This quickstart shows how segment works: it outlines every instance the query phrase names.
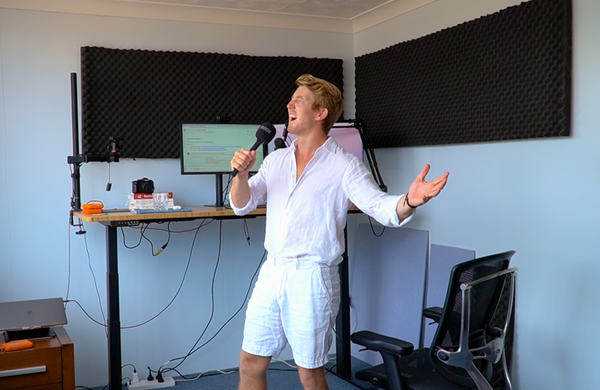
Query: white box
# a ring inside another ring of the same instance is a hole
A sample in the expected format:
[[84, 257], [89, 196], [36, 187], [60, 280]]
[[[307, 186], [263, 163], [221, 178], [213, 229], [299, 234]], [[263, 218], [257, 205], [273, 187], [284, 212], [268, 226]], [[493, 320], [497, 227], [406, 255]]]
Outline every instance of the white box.
[[[152, 194], [142, 193], [129, 193], [128, 196], [128, 202], [127, 202], [129, 210], [139, 209], [148, 210], [154, 209], [153, 197]], [[168, 207], [171, 210], [174, 206], [173, 193], [169, 191]]]

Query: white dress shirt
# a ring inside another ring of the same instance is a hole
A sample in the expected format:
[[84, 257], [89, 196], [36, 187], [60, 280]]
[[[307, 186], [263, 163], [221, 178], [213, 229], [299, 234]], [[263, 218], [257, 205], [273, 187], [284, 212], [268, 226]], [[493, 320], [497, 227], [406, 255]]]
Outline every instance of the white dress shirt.
[[251, 177], [249, 181], [251, 197], [247, 204], [240, 208], [230, 203], [236, 215], [243, 215], [255, 209], [260, 204], [267, 202], [265, 248], [271, 256], [278, 258], [295, 258], [299, 260], [309, 260], [331, 266], [339, 264], [344, 250], [344, 229], [346, 225], [347, 212], [353, 204], [366, 214], [372, 217], [381, 224], [390, 227], [400, 227], [409, 221], [414, 214], [400, 222], [396, 212], [396, 206], [402, 195], [394, 196], [381, 191], [374, 181], [372, 175], [362, 161], [339, 146], [333, 138], [329, 137], [323, 145], [318, 148], [297, 182], [296, 179], [295, 141], [290, 147], [276, 150], [265, 158], [257, 174]]

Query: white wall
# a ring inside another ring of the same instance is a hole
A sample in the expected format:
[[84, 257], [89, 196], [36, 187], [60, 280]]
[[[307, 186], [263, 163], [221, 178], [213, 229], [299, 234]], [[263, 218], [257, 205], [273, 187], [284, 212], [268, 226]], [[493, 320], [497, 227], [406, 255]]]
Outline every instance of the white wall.
[[[72, 154], [71, 129], [70, 72], [79, 72], [80, 46], [99, 46], [113, 48], [230, 53], [252, 55], [340, 58], [345, 61], [346, 87], [353, 92], [352, 34], [308, 32], [267, 28], [231, 26], [0, 9], [1, 102], [0, 121], [0, 301], [31, 299], [59, 296], [77, 300], [93, 318], [102, 321], [100, 306], [106, 311], [105, 229], [100, 224], [85, 224], [86, 235], [78, 235], [67, 225], [72, 183], [66, 157]], [[148, 364], [155, 368], [169, 359], [185, 355], [193, 346], [211, 317], [212, 278], [219, 252], [219, 222], [214, 222], [199, 231], [189, 269], [185, 272], [195, 231], [172, 234], [170, 244], [160, 256], [152, 257], [149, 242], [143, 240], [137, 250], [127, 250], [120, 243], [121, 313], [122, 327], [138, 324], [154, 316], [174, 297], [184, 276], [185, 281], [176, 300], [161, 316], [144, 326], [123, 331], [123, 364], [133, 363], [145, 377]], [[124, 160], [111, 166], [112, 192], [105, 191], [108, 174], [108, 164], [92, 163], [82, 166], [82, 202], [99, 198], [107, 207], [122, 208], [131, 189], [131, 181], [145, 176], [153, 179], [158, 190], [173, 190], [177, 205], [214, 204], [214, 177], [181, 177], [177, 160]], [[242, 303], [253, 274], [263, 254], [264, 219], [248, 220], [251, 247], [247, 244], [242, 220], [223, 222], [223, 237], [219, 267], [214, 281], [215, 309], [213, 321], [198, 346], [208, 340]], [[93, 323], [74, 302], [67, 305], [68, 331], [75, 343], [76, 384], [87, 386], [105, 385], [107, 380], [107, 344], [103, 328]], [[244, 314], [243, 310], [215, 340], [202, 349], [179, 368], [183, 374], [238, 366]], [[167, 225], [152, 226], [166, 230], [147, 230], [155, 251], [168, 240]], [[139, 241], [139, 230], [125, 229], [125, 241], [130, 247]], [[181, 231], [199, 226], [198, 222], [171, 224], [171, 229]], [[123, 376], [131, 376], [131, 368], [123, 369]]]
[[[411, 227], [430, 230], [430, 242], [473, 249], [480, 255], [511, 249], [516, 249], [513, 265], [519, 268], [517, 305], [516, 384], [518, 389], [529, 390], [598, 389], [596, 373], [598, 360], [595, 351], [600, 342], [596, 329], [600, 316], [595, 308], [600, 304], [600, 265], [597, 253], [600, 180], [600, 131], [599, 93], [600, 89], [600, 28], [597, 23], [600, 18], [600, 2], [593, 0], [574, 0], [572, 134], [570, 138], [432, 147], [377, 149], [378, 161], [391, 192], [403, 192], [424, 163], [432, 163], [431, 178], [447, 170], [451, 172], [448, 186], [439, 197], [422, 209]], [[512, 0], [440, 0], [410, 13], [355, 35], [355, 54], [360, 55], [378, 50], [393, 44], [428, 34], [518, 3]]]

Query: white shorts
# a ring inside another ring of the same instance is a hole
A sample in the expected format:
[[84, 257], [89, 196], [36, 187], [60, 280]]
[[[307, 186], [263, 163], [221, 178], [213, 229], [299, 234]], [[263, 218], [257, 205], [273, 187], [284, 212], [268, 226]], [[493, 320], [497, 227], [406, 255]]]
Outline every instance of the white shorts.
[[242, 349], [251, 354], [277, 358], [288, 342], [292, 348], [294, 360], [298, 366], [310, 369], [325, 366], [333, 339], [332, 331], [340, 304], [340, 288], [338, 268], [320, 264], [312, 261], [292, 258], [278, 259], [269, 256], [262, 267], [247, 308]]

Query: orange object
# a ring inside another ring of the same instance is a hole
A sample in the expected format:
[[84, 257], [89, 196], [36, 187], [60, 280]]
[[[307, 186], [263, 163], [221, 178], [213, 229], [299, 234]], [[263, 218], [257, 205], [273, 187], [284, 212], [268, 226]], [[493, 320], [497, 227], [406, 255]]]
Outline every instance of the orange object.
[[[98, 214], [103, 212], [103, 203], [100, 201], [90, 201], [87, 203], [82, 205], [82, 210], [84, 214]], [[91, 203], [93, 202], [100, 202], [98, 203]]]
[[33, 347], [33, 343], [29, 340], [16, 340], [14, 341], [6, 342], [1, 345], [0, 348], [1, 351], [7, 351], [5, 352], [30, 348]]

